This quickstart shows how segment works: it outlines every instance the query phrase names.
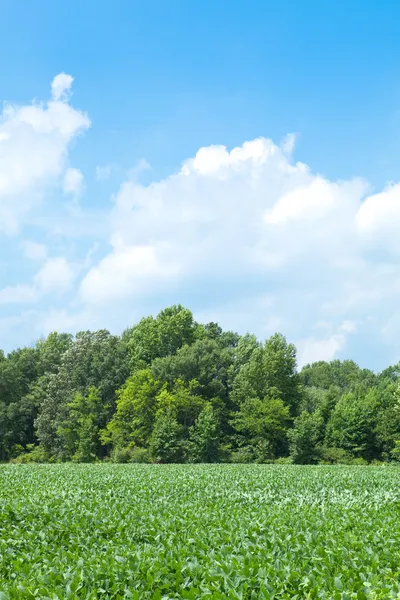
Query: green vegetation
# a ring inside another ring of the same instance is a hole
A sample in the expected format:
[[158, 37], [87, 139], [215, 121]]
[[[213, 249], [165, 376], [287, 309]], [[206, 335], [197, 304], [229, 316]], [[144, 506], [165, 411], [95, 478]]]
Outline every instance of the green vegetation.
[[313, 363], [298, 371], [295, 346], [278, 333], [263, 342], [248, 334], [242, 336], [230, 331], [223, 331], [217, 323], [198, 324], [191, 312], [181, 306], [171, 306], [155, 317], [147, 317], [118, 337], [104, 330], [79, 333], [75, 336], [53, 333], [33, 346], [15, 350], [6, 356], [0, 352], [0, 462], [94, 462], [98, 461], [171, 463], [176, 462], [233, 462], [266, 463], [271, 462], [364, 464], [374, 462], [399, 462], [400, 455], [400, 365], [395, 365], [378, 374], [361, 368], [351, 360]]
[[[103, 463], [96, 465], [0, 465], [0, 598], [5, 600], [41, 599], [160, 599], [175, 598], [200, 599], [267, 599], [388, 600], [400, 597], [400, 472], [396, 467], [240, 465], [112, 465]], [[207, 408], [204, 430], [209, 431], [210, 413]]]

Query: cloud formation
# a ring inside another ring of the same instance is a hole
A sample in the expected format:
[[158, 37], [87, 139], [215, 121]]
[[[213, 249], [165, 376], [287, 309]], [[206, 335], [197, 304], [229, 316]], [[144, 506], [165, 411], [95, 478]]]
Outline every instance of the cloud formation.
[[36, 303], [45, 296], [50, 294], [58, 296], [64, 294], [70, 289], [77, 274], [77, 267], [72, 265], [63, 257], [48, 258], [34, 277], [31, 285], [23, 285], [7, 286], [0, 290], [0, 304], [9, 304]]
[[68, 168], [65, 172], [63, 180], [63, 189], [64, 193], [69, 194], [76, 198], [80, 195], [83, 189], [84, 176], [80, 170], [76, 168]]
[[[330, 181], [292, 158], [293, 138], [289, 136], [280, 147], [264, 137], [230, 150], [223, 146], [202, 147], [193, 158], [184, 161], [180, 170], [166, 179], [145, 186], [130, 180], [124, 182], [115, 198], [112, 216], [111, 252], [89, 270], [80, 285], [80, 295], [86, 308], [141, 297], [150, 297], [172, 286], [187, 296], [187, 286], [196, 286], [200, 296], [196, 300], [196, 306], [201, 307], [201, 298], [208, 305], [212, 296], [217, 299], [210, 314], [226, 323], [226, 303], [236, 306], [236, 313], [246, 313], [244, 328], [257, 331], [260, 336], [271, 334], [278, 323], [282, 331], [299, 344], [301, 361], [333, 358], [346, 344], [369, 317], [377, 311], [377, 304], [384, 296], [388, 301], [393, 295], [393, 277], [388, 287], [385, 274], [390, 267], [387, 258], [370, 257], [371, 242], [392, 249], [392, 240], [387, 236], [388, 228], [396, 228], [396, 215], [400, 205], [400, 186], [391, 186], [380, 194], [368, 195], [369, 183], [358, 178], [348, 181]], [[260, 298], [268, 298], [268, 309], [258, 307]], [[319, 327], [321, 320], [328, 323], [328, 333]], [[381, 314], [379, 327], [384, 327], [385, 316]]]
[[[15, 243], [34, 270], [29, 277], [13, 278], [0, 288], [0, 302], [11, 314], [0, 322], [4, 332], [23, 321], [23, 305], [35, 311], [34, 334], [47, 333], [50, 328], [107, 327], [119, 331], [140, 317], [175, 301], [191, 307], [198, 319], [217, 320], [225, 327], [253, 331], [263, 338], [279, 330], [299, 346], [299, 363], [348, 355], [363, 362], [366, 351], [372, 356], [370, 367], [379, 355], [386, 362], [398, 359], [396, 342], [400, 334], [399, 281], [398, 268], [399, 252], [400, 184], [393, 183], [373, 194], [367, 181], [358, 178], [334, 182], [294, 159], [295, 136], [288, 135], [279, 146], [265, 137], [249, 141], [231, 150], [220, 144], [201, 148], [168, 177], [145, 185], [138, 182], [138, 171], [148, 165], [143, 161], [133, 169], [111, 199], [110, 207], [95, 219], [84, 205], [77, 210], [62, 214], [63, 194], [86, 197], [92, 193], [90, 182], [85, 182], [79, 166], [69, 167], [69, 150], [72, 142], [91, 125], [88, 116], [70, 105], [72, 77], [62, 73], [53, 79], [51, 99], [45, 104], [5, 107], [0, 124], [0, 236], [15, 236]], [[24, 232], [28, 218], [44, 200], [52, 206], [50, 239], [43, 240], [31, 230]], [[96, 170], [96, 178], [106, 180], [113, 170], [107, 165]], [[74, 241], [69, 245], [64, 241], [69, 234]], [[90, 224], [91, 237], [84, 238]]]
[[20, 229], [27, 214], [42, 201], [45, 193], [57, 183], [65, 168], [69, 148], [72, 140], [90, 126], [90, 121], [87, 115], [71, 106], [66, 95], [72, 83], [72, 77], [61, 73], [54, 78], [52, 85], [52, 99], [44, 104], [32, 103], [28, 105], [20, 106], [9, 104], [5, 106], [0, 117], [0, 231], [14, 236]]

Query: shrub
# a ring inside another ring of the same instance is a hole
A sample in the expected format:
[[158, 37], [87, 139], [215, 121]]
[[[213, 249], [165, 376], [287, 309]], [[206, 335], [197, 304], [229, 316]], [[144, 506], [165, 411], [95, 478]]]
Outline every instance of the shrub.
[[321, 450], [321, 463], [326, 464], [336, 464], [334, 463], [343, 464], [351, 464], [352, 456], [347, 452], [341, 448], [331, 447], [323, 447]]
[[400, 462], [400, 440], [396, 440], [395, 443], [395, 445], [390, 454], [393, 461], [398, 462]]
[[238, 464], [248, 464], [254, 462], [254, 459], [253, 454], [249, 448], [245, 447], [232, 452], [230, 456], [230, 462]]
[[284, 465], [293, 464], [293, 460], [292, 457], [288, 456], [290, 457], [280, 457], [278, 458], [274, 461], [276, 465], [277, 464]]
[[150, 463], [151, 461], [150, 453], [148, 449], [135, 446], [127, 446], [123, 448], [117, 448], [113, 451], [112, 456], [112, 462], [117, 463]]
[[368, 463], [369, 462], [360, 457], [358, 457], [351, 459], [348, 464], [361, 466], [363, 465], [367, 465]]
[[54, 458], [50, 456], [48, 452], [40, 445], [35, 447], [34, 444], [30, 444], [26, 447], [29, 451], [25, 453], [20, 454], [10, 461], [13, 463], [21, 464], [36, 463], [53, 463], [55, 462]]

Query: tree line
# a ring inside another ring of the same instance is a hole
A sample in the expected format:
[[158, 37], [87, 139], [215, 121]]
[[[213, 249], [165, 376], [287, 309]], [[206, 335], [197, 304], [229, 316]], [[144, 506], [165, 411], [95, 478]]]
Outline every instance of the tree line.
[[313, 363], [298, 371], [295, 346], [278, 333], [261, 343], [254, 335], [223, 331], [217, 323], [198, 324], [188, 309], [179, 305], [164, 309], [155, 317], [146, 317], [118, 337], [105, 330], [80, 332], [76, 335], [53, 333], [33, 346], [19, 349], [6, 355], [0, 352], [0, 460], [18, 462], [92, 462], [102, 460], [118, 462], [230, 462], [357, 463], [400, 460], [400, 364], [377, 373], [360, 367], [351, 360]]

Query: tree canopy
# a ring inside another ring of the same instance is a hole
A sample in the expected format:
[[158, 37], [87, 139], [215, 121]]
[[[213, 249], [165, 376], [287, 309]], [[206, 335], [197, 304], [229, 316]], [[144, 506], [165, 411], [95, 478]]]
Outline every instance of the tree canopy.
[[0, 351], [0, 461], [64, 461], [89, 462], [101, 460], [151, 462], [285, 461], [298, 463], [400, 461], [400, 365], [392, 365], [377, 375], [350, 360], [312, 363], [298, 370], [295, 346], [278, 333], [263, 341], [248, 333], [244, 335], [222, 329], [218, 323], [197, 324], [190, 310], [178, 305], [166, 308], [156, 316], [145, 317], [118, 336], [105, 330], [80, 332], [76, 336], [54, 332], [31, 347], [20, 348], [6, 355]]

